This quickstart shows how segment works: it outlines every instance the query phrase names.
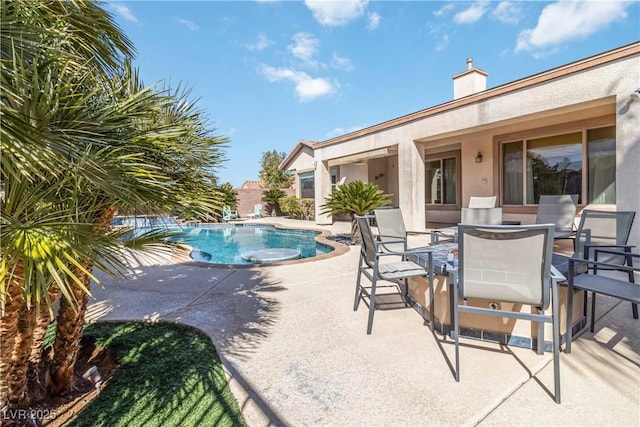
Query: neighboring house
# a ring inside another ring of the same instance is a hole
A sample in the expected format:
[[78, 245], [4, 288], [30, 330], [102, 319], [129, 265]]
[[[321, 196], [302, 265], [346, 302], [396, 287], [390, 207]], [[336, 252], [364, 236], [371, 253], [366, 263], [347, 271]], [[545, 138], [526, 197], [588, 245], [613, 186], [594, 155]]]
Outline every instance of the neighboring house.
[[[256, 204], [266, 205], [262, 200], [263, 193], [265, 190], [262, 181], [245, 181], [241, 187], [234, 189], [237, 195], [237, 207], [238, 213], [241, 218], [247, 218], [248, 214], [253, 213]], [[293, 188], [282, 190], [288, 195], [294, 195]]]
[[[331, 224], [332, 217], [320, 214], [320, 207], [336, 183], [358, 180], [375, 183], [383, 190], [393, 194], [393, 204], [402, 208], [408, 229], [423, 230], [428, 223], [457, 223], [460, 219], [460, 209], [468, 205], [470, 196], [496, 195], [506, 218], [520, 220], [524, 223], [534, 222], [538, 199], [541, 194], [580, 194], [579, 208], [611, 209], [640, 211], [640, 98], [640, 42], [631, 44], [486, 90], [487, 73], [474, 67], [471, 59], [467, 59], [467, 70], [453, 76], [454, 100], [322, 142], [300, 141], [281, 164], [281, 168], [295, 173], [298, 197], [313, 186], [316, 202], [316, 223]], [[640, 216], [635, 223], [629, 243], [640, 245]]]

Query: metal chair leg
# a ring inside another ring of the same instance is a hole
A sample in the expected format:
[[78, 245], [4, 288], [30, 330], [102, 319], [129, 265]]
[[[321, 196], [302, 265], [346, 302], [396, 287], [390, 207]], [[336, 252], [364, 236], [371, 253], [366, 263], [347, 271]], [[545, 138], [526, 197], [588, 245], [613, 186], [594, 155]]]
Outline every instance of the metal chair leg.
[[374, 278], [372, 281], [372, 286], [370, 294], [370, 297], [369, 312], [367, 330], [367, 334], [371, 334], [372, 327], [374, 314], [375, 310], [375, 300], [376, 284], [377, 280]]
[[591, 317], [590, 332], [594, 333], [595, 323], [595, 315], [596, 297], [596, 293], [592, 292], [591, 312]]
[[353, 310], [356, 312], [359, 306], [359, 303], [362, 297], [361, 276], [362, 275], [360, 267], [359, 266], [357, 281], [355, 293], [354, 306]]
[[[560, 345], [559, 322], [559, 307], [558, 288], [556, 283], [552, 283], [552, 318], [553, 339], [554, 365], [554, 386], [555, 402], [559, 404], [561, 401], [560, 376], [560, 356], [559, 351]], [[572, 326], [568, 325], [569, 329]]]

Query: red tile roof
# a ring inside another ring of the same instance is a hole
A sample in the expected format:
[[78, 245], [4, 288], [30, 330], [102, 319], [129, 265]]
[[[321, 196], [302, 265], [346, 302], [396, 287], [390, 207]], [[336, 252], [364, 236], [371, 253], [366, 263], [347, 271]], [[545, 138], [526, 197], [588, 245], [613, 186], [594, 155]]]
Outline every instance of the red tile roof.
[[242, 184], [241, 188], [244, 189], [262, 189], [263, 187], [262, 181], [246, 181]]

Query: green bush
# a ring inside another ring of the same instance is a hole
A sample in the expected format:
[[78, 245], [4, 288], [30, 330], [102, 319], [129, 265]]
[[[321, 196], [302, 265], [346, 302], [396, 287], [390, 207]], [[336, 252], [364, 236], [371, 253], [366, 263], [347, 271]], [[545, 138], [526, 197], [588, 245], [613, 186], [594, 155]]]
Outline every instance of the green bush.
[[314, 199], [308, 198], [303, 199], [299, 199], [299, 209], [303, 219], [310, 220], [315, 220], [315, 203]]
[[300, 208], [298, 200], [295, 196], [287, 196], [279, 199], [279, 203], [280, 209], [283, 213], [293, 218], [297, 218], [300, 214]]

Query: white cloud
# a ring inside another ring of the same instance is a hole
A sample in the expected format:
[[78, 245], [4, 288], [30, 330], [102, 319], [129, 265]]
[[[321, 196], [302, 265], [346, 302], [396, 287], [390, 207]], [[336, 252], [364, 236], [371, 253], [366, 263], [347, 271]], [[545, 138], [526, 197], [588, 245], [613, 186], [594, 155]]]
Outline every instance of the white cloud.
[[454, 17], [454, 22], [461, 24], [471, 24], [476, 22], [480, 20], [486, 11], [487, 3], [483, 1], [481, 2], [477, 2], [465, 10], [456, 14]]
[[513, 2], [509, 1], [503, 1], [498, 4], [498, 6], [493, 10], [492, 14], [496, 19], [502, 23], [509, 24], [518, 24], [521, 18], [522, 14], [520, 7]]
[[329, 132], [325, 134], [325, 138], [329, 139], [349, 133], [357, 131], [365, 128], [368, 125], [355, 125], [348, 128], [349, 129], [339, 128], [335, 128]]
[[448, 47], [449, 43], [449, 37], [446, 33], [442, 38], [437, 44], [436, 47], [436, 51], [440, 52], [445, 50]]
[[338, 88], [338, 84], [327, 79], [323, 78], [314, 78], [303, 72], [287, 68], [276, 68], [262, 63], [260, 70], [262, 74], [268, 81], [273, 82], [288, 80], [295, 83], [295, 89], [297, 97], [301, 101], [309, 101], [319, 97], [332, 94], [336, 92]]
[[287, 46], [288, 51], [296, 58], [302, 61], [303, 65], [310, 67], [317, 67], [318, 63], [316, 62], [315, 57], [318, 53], [318, 47], [321, 42], [310, 34], [302, 32], [296, 34], [292, 37], [293, 43]]
[[455, 7], [454, 4], [450, 3], [448, 3], [436, 11], [433, 12], [434, 15], [438, 17], [439, 17], [451, 10]]
[[258, 41], [254, 44], [247, 44], [246, 47], [250, 50], [254, 50], [261, 51], [265, 49], [271, 45], [275, 43], [275, 42], [269, 39], [266, 34], [262, 33], [261, 32], [258, 36]]
[[348, 58], [344, 57], [340, 57], [337, 53], [333, 52], [332, 60], [331, 64], [333, 68], [339, 69], [343, 69], [349, 72], [353, 70], [353, 65], [352, 61]]
[[128, 21], [136, 23], [139, 22], [138, 18], [136, 17], [128, 6], [122, 4], [116, 3], [108, 3], [109, 8], [119, 15], [124, 19]]
[[536, 28], [523, 30], [518, 37], [516, 51], [531, 51], [550, 48], [576, 38], [584, 38], [600, 30], [613, 22], [627, 17], [626, 8], [630, 6], [632, 2], [612, 1], [603, 2], [597, 1], [561, 1], [547, 6], [541, 11]]
[[369, 21], [366, 28], [371, 31], [377, 29], [380, 23], [381, 17], [378, 13], [374, 12], [368, 15]]
[[362, 16], [369, 0], [305, 0], [305, 4], [312, 12], [315, 19], [323, 26], [341, 26], [346, 24], [350, 21], [358, 18]]
[[187, 27], [189, 30], [194, 31], [198, 30], [199, 29], [199, 25], [198, 25], [192, 21], [185, 19], [177, 18], [176, 21]]

